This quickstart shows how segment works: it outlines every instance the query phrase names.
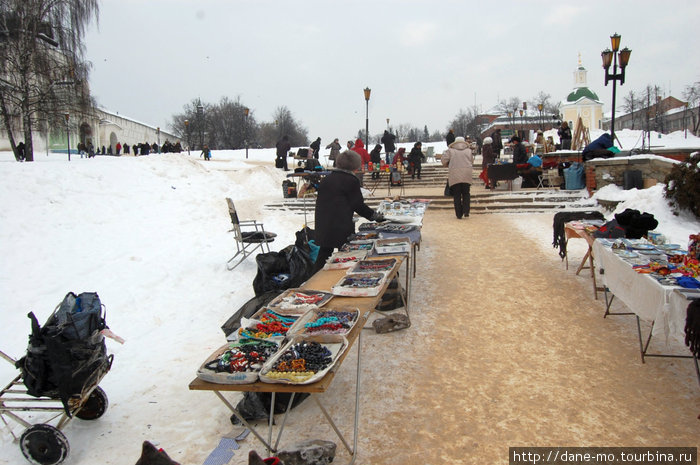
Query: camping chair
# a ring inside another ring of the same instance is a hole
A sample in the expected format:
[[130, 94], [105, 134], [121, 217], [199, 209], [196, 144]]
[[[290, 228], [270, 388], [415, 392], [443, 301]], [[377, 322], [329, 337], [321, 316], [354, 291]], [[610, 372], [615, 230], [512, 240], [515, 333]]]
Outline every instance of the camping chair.
[[434, 151], [434, 147], [431, 146], [426, 148], [425, 157], [426, 162], [427, 162], [432, 158], [434, 162], [437, 161], [435, 155]]
[[[265, 247], [270, 253], [269, 243], [274, 241], [276, 234], [264, 230], [263, 224], [254, 220], [239, 220], [233, 201], [229, 198], [226, 198], [232, 223], [232, 229], [228, 232], [233, 232], [236, 243], [237, 251], [235, 255], [227, 261], [227, 270], [233, 270], [257, 249], [260, 248], [261, 252], [265, 252]], [[240, 228], [250, 228], [254, 228], [244, 231]], [[241, 255], [243, 256], [237, 261], [234, 261]]]

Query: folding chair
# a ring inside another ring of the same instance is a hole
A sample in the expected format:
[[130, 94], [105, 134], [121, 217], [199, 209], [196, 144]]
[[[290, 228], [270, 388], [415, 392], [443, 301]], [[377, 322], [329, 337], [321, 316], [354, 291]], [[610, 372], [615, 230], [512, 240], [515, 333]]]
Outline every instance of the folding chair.
[[[259, 247], [261, 252], [265, 252], [265, 247], [270, 253], [269, 243], [273, 242], [277, 234], [265, 231], [263, 224], [254, 220], [239, 220], [233, 201], [229, 198], [226, 198], [232, 223], [232, 229], [228, 232], [233, 232], [236, 243], [237, 251], [235, 255], [227, 261], [227, 269], [232, 270], [241, 263]], [[244, 231], [240, 228], [250, 228], [254, 228]], [[234, 261], [241, 255], [243, 256], [237, 261]]]

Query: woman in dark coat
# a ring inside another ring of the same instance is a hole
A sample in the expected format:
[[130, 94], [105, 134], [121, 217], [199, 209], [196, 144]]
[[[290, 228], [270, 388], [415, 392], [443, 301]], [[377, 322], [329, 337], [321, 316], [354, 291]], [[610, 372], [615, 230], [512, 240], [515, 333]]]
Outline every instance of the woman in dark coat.
[[370, 159], [372, 163], [377, 167], [372, 170], [372, 179], [377, 179], [380, 177], [380, 173], [378, 170], [381, 163], [381, 155], [382, 145], [378, 143], [370, 153]]
[[571, 130], [568, 125], [568, 124], [565, 120], [561, 125], [557, 132], [560, 138], [561, 146], [561, 150], [570, 150], [571, 146], [572, 136]]
[[353, 219], [354, 213], [373, 221], [384, 221], [383, 215], [377, 213], [364, 203], [359, 180], [354, 174], [361, 166], [361, 158], [356, 152], [346, 151], [338, 155], [335, 169], [319, 183], [315, 209], [315, 242], [320, 248], [318, 256], [313, 269], [314, 273], [322, 268], [326, 261], [332, 254], [334, 249], [342, 246], [355, 231]]
[[422, 151], [422, 143], [417, 141], [409, 154], [408, 159], [409, 163], [413, 166], [413, 168], [411, 176], [413, 180], [417, 174], [418, 179], [421, 179], [422, 162], [425, 157]]
[[492, 145], [493, 139], [490, 137], [486, 137], [483, 142], [482, 147], [482, 171], [479, 177], [484, 181], [486, 189], [493, 188], [495, 187], [495, 182], [491, 183], [489, 182], [488, 173], [488, 165], [494, 163], [496, 158]]

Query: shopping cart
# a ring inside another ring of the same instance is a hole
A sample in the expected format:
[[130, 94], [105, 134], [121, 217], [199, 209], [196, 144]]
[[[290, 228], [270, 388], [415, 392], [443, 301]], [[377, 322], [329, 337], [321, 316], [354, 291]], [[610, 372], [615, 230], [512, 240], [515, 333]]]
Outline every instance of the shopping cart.
[[[82, 420], [94, 420], [99, 418], [107, 411], [108, 401], [106, 393], [98, 385], [112, 366], [113, 355], [106, 355], [106, 349], [104, 345], [104, 334], [111, 334], [105, 324], [99, 329], [90, 330], [89, 344], [79, 346], [84, 350], [86, 346], [95, 354], [84, 360], [78, 360], [79, 366], [74, 370], [75, 366], [69, 366], [68, 372], [62, 364], [52, 365], [62, 378], [70, 381], [68, 389], [63, 385], [57, 390], [47, 384], [44, 389], [37, 389], [35, 373], [28, 371], [25, 359], [18, 361], [0, 350], [0, 356], [19, 369], [19, 374], [0, 391], [0, 418], [20, 447], [23, 454], [31, 463], [41, 465], [57, 465], [64, 461], [69, 453], [69, 443], [62, 431], [71, 420], [76, 417]], [[36, 355], [37, 349], [32, 343], [39, 344], [38, 337], [40, 330], [37, 323], [33, 329], [27, 356], [33, 355], [35, 361], [46, 353], [54, 354], [61, 353], [61, 348], [54, 344], [50, 350], [44, 348]], [[45, 325], [44, 329], [51, 323], [56, 322], [56, 309]], [[83, 344], [83, 340], [72, 340], [64, 344]], [[104, 306], [97, 301], [100, 313], [104, 312]], [[30, 317], [36, 323], [36, 319], [30, 313]], [[19, 434], [20, 427], [25, 430]], [[70, 293], [67, 297], [76, 295]]]

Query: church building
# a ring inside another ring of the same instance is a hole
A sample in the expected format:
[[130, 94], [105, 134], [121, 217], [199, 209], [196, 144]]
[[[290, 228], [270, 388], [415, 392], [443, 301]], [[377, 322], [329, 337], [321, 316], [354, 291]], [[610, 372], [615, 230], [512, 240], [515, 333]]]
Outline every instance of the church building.
[[582, 66], [580, 54], [579, 55], [578, 67], [574, 73], [574, 90], [567, 97], [561, 106], [561, 112], [563, 121], [567, 121], [572, 130], [574, 129], [579, 117], [581, 117], [584, 126], [590, 129], [602, 129], [603, 105], [596, 94], [587, 87], [587, 70]]

